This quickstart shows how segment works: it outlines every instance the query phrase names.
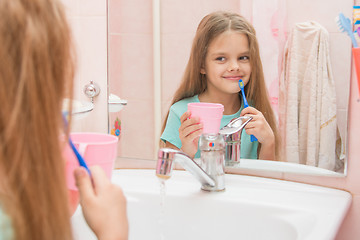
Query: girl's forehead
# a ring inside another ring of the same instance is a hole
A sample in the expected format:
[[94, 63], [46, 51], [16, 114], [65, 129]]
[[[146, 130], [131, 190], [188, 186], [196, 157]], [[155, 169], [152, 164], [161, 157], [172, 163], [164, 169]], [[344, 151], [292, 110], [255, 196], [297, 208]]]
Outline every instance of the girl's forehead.
[[240, 51], [245, 52], [249, 51], [249, 44], [247, 35], [243, 33], [234, 31], [233, 30], [229, 30], [222, 33], [213, 39], [210, 43], [208, 49], [209, 52], [214, 51]]

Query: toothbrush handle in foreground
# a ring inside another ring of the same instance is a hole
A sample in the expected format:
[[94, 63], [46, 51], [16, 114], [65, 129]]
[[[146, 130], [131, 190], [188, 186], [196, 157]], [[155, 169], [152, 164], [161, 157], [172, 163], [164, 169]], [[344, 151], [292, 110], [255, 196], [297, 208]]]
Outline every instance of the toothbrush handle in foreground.
[[76, 148], [72, 141], [70, 140], [72, 139], [69, 139], [69, 143], [72, 149], [78, 160], [80, 166], [84, 167], [88, 172], [91, 177], [90, 169], [89, 171], [89, 169], [83, 158]]

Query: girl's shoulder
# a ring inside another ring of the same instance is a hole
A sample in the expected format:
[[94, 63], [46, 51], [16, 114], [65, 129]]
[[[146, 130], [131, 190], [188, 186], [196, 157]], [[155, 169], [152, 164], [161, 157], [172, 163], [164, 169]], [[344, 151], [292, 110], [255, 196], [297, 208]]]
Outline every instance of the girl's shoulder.
[[174, 103], [169, 110], [177, 112], [178, 111], [184, 112], [187, 111], [187, 107], [188, 103], [196, 102], [200, 102], [198, 96], [199, 95], [195, 95], [195, 96], [183, 99], [179, 101]]

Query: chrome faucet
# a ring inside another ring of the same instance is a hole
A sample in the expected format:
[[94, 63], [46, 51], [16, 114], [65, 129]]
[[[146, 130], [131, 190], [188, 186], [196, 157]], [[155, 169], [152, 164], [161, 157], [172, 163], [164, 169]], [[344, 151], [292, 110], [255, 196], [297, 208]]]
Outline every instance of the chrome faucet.
[[158, 151], [158, 159], [156, 169], [156, 175], [161, 178], [166, 179], [170, 178], [172, 171], [174, 162], [180, 163], [182, 167], [191, 173], [201, 184], [201, 189], [207, 191], [222, 191], [225, 189], [224, 174], [224, 148], [225, 144], [222, 136], [218, 134], [205, 134], [200, 137], [200, 149], [202, 149], [201, 166], [194, 161], [193, 159], [183, 152], [169, 148], [163, 148]]
[[239, 162], [240, 156], [240, 151], [241, 133], [246, 124], [253, 118], [245, 116], [234, 119], [228, 124], [220, 130], [219, 134], [202, 134], [199, 141], [199, 148], [201, 152], [201, 161], [200, 165], [185, 153], [171, 148], [161, 148], [158, 152], [158, 159], [156, 169], [156, 175], [160, 178], [166, 179], [170, 178], [173, 168], [174, 162], [178, 162], [183, 168], [191, 173], [202, 184], [201, 189], [207, 191], [221, 191], [225, 190], [225, 181], [224, 179], [225, 173], [224, 169], [226, 164], [227, 166], [234, 165]]

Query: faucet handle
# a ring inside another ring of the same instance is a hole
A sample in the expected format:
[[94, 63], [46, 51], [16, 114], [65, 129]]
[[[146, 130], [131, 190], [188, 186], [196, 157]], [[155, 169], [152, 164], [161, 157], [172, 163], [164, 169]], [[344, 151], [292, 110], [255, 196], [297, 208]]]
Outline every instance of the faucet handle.
[[239, 117], [232, 120], [226, 125], [222, 128], [220, 129], [219, 133], [225, 135], [229, 135], [238, 132], [244, 128], [248, 122], [252, 120], [252, 117], [250, 116], [241, 116], [243, 117]]

